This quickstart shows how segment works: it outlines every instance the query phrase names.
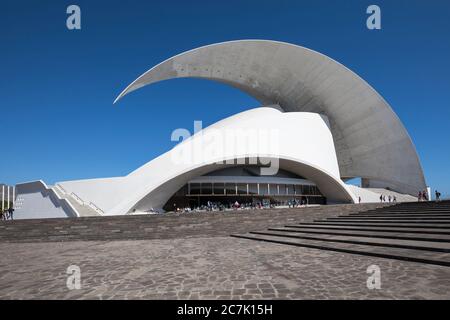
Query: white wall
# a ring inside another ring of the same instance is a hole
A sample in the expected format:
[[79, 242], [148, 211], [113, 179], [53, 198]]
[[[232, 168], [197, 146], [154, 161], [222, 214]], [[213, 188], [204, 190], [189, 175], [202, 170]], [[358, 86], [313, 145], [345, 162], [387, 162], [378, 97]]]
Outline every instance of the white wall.
[[49, 188], [41, 181], [36, 181], [32, 182], [20, 184], [16, 185], [17, 195], [15, 206], [14, 219], [25, 219], [48, 218], [56, 218], [75, 217], [76, 214], [71, 206], [65, 199], [61, 199]]

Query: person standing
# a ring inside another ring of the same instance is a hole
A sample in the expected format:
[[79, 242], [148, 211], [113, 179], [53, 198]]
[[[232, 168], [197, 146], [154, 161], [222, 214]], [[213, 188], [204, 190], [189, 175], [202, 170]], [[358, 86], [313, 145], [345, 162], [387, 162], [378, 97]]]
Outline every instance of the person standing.
[[383, 202], [383, 195], [380, 195], [380, 202]]
[[437, 202], [441, 201], [440, 200], [441, 193], [439, 192], [437, 191], [439, 190], [435, 190], [436, 203]]
[[419, 191], [418, 198], [418, 202], [421, 202], [422, 200], [422, 193], [423, 192]]
[[14, 210], [11, 206], [8, 210], [9, 216], [10, 219], [13, 220], [14, 220], [13, 217]]

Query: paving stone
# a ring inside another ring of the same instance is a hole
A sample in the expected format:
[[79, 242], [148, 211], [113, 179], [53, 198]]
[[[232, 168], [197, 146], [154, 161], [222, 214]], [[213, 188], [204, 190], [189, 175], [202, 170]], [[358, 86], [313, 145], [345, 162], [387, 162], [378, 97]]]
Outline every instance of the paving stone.
[[[328, 251], [234, 238], [214, 233], [214, 228], [222, 230], [220, 223], [213, 223], [211, 228], [188, 239], [185, 232], [179, 239], [172, 232], [169, 237], [162, 236], [158, 239], [130, 240], [43, 242], [2, 242], [2, 256], [0, 263], [0, 299], [240, 299], [441, 299], [450, 299], [450, 267]], [[78, 265], [81, 269], [82, 290], [69, 290], [66, 285], [67, 276], [66, 271], [69, 265]], [[366, 285], [368, 275], [367, 267], [375, 264], [381, 268], [381, 290], [369, 290]], [[256, 226], [266, 225], [272, 214], [266, 214], [264, 218], [254, 216]], [[238, 223], [231, 217], [221, 219], [225, 230]], [[312, 211], [295, 220], [317, 218]], [[281, 214], [273, 213], [274, 220], [281, 219]], [[245, 228], [253, 227], [248, 219]], [[72, 232], [79, 232], [80, 228], [74, 228]], [[287, 217], [295, 215], [287, 211]], [[174, 230], [172, 225], [165, 230]]]

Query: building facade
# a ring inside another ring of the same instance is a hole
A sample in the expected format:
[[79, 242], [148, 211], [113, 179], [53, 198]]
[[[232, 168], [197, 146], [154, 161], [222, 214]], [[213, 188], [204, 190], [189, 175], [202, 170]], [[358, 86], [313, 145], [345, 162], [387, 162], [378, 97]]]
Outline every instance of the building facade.
[[[401, 200], [412, 200], [417, 193], [427, 187], [416, 150], [406, 130], [387, 102], [366, 82], [349, 69], [328, 57], [312, 50], [291, 44], [264, 40], [241, 40], [215, 44], [191, 50], [168, 59], [143, 74], [126, 88], [118, 97], [115, 103], [133, 91], [156, 82], [176, 78], [203, 78], [227, 84], [247, 93], [261, 102], [261, 107], [243, 112], [222, 120], [184, 140], [172, 149], [124, 177], [60, 182], [51, 187], [39, 181], [17, 185], [17, 193], [22, 202], [22, 217], [36, 217], [37, 208], [48, 205], [50, 201], [65, 216], [118, 215], [142, 212], [171, 210], [181, 207], [197, 207], [214, 202], [224, 205], [237, 203], [266, 203], [282, 205], [293, 201], [312, 204], [368, 202], [378, 201], [380, 193], [392, 193]], [[345, 181], [360, 177], [363, 188], [347, 185]]]

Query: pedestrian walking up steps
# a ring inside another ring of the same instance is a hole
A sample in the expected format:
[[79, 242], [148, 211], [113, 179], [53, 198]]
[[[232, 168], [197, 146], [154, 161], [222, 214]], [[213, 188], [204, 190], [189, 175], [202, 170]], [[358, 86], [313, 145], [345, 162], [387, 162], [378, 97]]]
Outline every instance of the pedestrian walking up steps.
[[395, 259], [437, 265], [450, 267], [450, 201], [433, 202], [403, 203], [391, 206], [378, 208], [358, 213], [353, 213], [306, 222], [288, 224], [282, 227], [273, 227], [260, 231], [253, 231], [243, 234], [232, 234], [233, 237], [262, 241], [288, 245], [384, 258]]

